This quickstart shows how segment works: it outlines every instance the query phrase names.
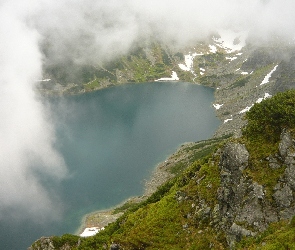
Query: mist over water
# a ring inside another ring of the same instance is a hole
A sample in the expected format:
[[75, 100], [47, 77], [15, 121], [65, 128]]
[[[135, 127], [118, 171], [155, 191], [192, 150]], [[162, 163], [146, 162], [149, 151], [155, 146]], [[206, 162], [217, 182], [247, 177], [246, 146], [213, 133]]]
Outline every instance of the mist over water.
[[[88, 94], [51, 99], [50, 103], [57, 131], [56, 135], [55, 149], [60, 153], [68, 167], [68, 174], [63, 181], [58, 183], [46, 177], [46, 174], [40, 174], [38, 178], [42, 180], [42, 185], [49, 190], [54, 189], [59, 197], [59, 205], [63, 210], [58, 220], [36, 221], [23, 217], [22, 220], [2, 219], [0, 233], [0, 248], [4, 250], [25, 249], [37, 239], [42, 236], [56, 235], [66, 233], [75, 233], [79, 226], [82, 215], [96, 210], [105, 209], [118, 204], [131, 196], [144, 194], [144, 181], [148, 179], [155, 166], [178, 148], [182, 143], [210, 138], [220, 123], [216, 116], [212, 106], [213, 98], [213, 89], [187, 83], [156, 83], [134, 84], [111, 88]], [[19, 214], [21, 219], [21, 209]]]
[[[193, 45], [197, 41], [206, 39], [222, 30], [234, 32], [239, 40], [239, 34], [247, 35], [247, 40], [257, 44], [267, 44], [275, 38], [294, 45], [295, 31], [294, 33], [295, 19], [294, 11], [295, 4], [293, 0], [278, 1], [274, 0], [207, 0], [185, 0], [181, 1], [167, 0], [140, 1], [136, 0], [52, 0], [1, 0], [0, 6], [0, 172], [0, 222], [8, 233], [2, 232], [1, 241], [5, 246], [8, 237], [4, 235], [18, 234], [20, 238], [26, 238], [27, 232], [43, 230], [46, 235], [48, 224], [52, 225], [61, 219], [68, 206], [62, 203], [59, 191], [74, 175], [70, 161], [62, 155], [66, 153], [58, 137], [62, 131], [55, 114], [44, 106], [43, 100], [35, 94], [35, 89], [39, 79], [48, 78], [44, 73], [44, 66], [59, 65], [62, 71], [75, 78], [76, 74], [69, 65], [79, 66], [87, 63], [92, 65], [103, 64], [129, 52], [135, 46], [145, 44], [150, 40], [164, 42], [168, 47], [181, 48]], [[131, 132], [127, 128], [124, 135], [115, 130], [113, 134], [120, 138]], [[62, 105], [60, 113], [72, 116]], [[120, 141], [114, 140], [108, 147], [118, 146]], [[38, 229], [28, 221], [40, 224]], [[26, 222], [26, 227], [18, 227]], [[144, 154], [142, 158], [149, 156]]]

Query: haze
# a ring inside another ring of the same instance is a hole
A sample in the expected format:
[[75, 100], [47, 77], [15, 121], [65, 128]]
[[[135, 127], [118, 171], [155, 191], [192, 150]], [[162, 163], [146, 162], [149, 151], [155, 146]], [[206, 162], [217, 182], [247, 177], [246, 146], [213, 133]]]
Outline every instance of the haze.
[[46, 187], [40, 177], [42, 175], [56, 181], [56, 186], [69, 174], [62, 158], [55, 148], [55, 123], [46, 107], [36, 95], [35, 88], [38, 80], [42, 79], [42, 64], [62, 62], [69, 58], [76, 63], [99, 63], [111, 60], [122, 54], [126, 54], [133, 47], [151, 38], [160, 40], [171, 46], [180, 47], [193, 44], [197, 40], [205, 39], [210, 35], [221, 30], [229, 30], [248, 34], [248, 40], [260, 43], [266, 43], [275, 37], [279, 37], [288, 42], [293, 42], [295, 37], [295, 17], [293, 13], [295, 2], [290, 0], [277, 1], [241, 0], [185, 0], [181, 1], [167, 0], [148, 1], [132, 0], [111, 0], [107, 1], [97, 0], [61, 0], [57, 1], [41, 0], [1, 0], [0, 5], [0, 152], [1, 183], [0, 198], [0, 222], [3, 216], [17, 219], [26, 218], [38, 220], [58, 219], [63, 209], [58, 196], [58, 190], [53, 187]]

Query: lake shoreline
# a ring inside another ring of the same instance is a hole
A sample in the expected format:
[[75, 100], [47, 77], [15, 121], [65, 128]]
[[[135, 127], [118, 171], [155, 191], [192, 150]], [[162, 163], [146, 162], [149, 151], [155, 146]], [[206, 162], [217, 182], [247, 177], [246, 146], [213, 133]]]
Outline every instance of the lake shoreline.
[[168, 162], [170, 157], [175, 154], [171, 154], [165, 161], [159, 163], [154, 169], [148, 181], [145, 182], [144, 187], [144, 192], [142, 196], [132, 196], [124, 200], [120, 203], [112, 207], [106, 209], [98, 210], [86, 214], [82, 217], [80, 227], [75, 231], [74, 235], [80, 235], [87, 228], [94, 227], [103, 228], [109, 224], [113, 222], [123, 214], [123, 212], [118, 213], [114, 214], [115, 209], [122, 207], [125, 203], [129, 202], [134, 203], [139, 203], [147, 199], [151, 194], [155, 192], [158, 187], [164, 183], [169, 179], [173, 177], [163, 165], [164, 165]]
[[[114, 215], [115, 210], [121, 207], [127, 203], [139, 203], [145, 200], [153, 194], [157, 189], [160, 186], [170, 179], [176, 176], [170, 172], [172, 168], [185, 159], [186, 157], [189, 158], [190, 152], [186, 154], [183, 153], [189, 148], [199, 143], [202, 143], [203, 141], [198, 142], [189, 142], [183, 143], [179, 145], [176, 151], [168, 156], [164, 161], [158, 163], [152, 172], [149, 179], [145, 181], [144, 186], [144, 191], [143, 195], [139, 196], [133, 196], [126, 199], [117, 205], [114, 206], [107, 209], [97, 210], [86, 214], [82, 217], [80, 226], [75, 232], [76, 235], [80, 235], [86, 228], [95, 227], [102, 228], [113, 222], [122, 215], [124, 214], [124, 212], [116, 213]], [[210, 137], [208, 140], [212, 139]]]

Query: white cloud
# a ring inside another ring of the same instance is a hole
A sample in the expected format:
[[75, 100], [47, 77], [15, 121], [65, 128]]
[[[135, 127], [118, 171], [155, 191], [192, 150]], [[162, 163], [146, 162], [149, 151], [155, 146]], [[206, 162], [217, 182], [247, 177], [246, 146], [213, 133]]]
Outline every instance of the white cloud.
[[[161, 0], [140, 1], [136, 0], [58, 0], [2, 0], [0, 7], [0, 134], [0, 167], [1, 171], [0, 180], [1, 185], [0, 196], [0, 217], [2, 210], [17, 206], [23, 208], [23, 214], [38, 216], [45, 212], [52, 211], [56, 204], [52, 195], [42, 184], [37, 173], [42, 173], [53, 178], [59, 177], [63, 178], [66, 174], [66, 168], [62, 158], [54, 147], [55, 136], [54, 125], [50, 120], [50, 116], [36, 96], [34, 91], [36, 80], [42, 79], [42, 63], [48, 60], [52, 63], [69, 58], [76, 63], [105, 61], [127, 52], [142, 41], [152, 37], [177, 47], [191, 44], [197, 40], [206, 38], [210, 35], [221, 30], [232, 30], [237, 33], [246, 32], [252, 41], [266, 41], [275, 36], [280, 36], [286, 39], [293, 39], [295, 35], [295, 17], [293, 13], [295, 2], [290, 0], [286, 0], [282, 2], [271, 0], [266, 2], [257, 0], [244, 1], [240, 0], [223, 0], [217, 1], [185, 0], [181, 1]], [[40, 43], [46, 50], [46, 55], [41, 52]]]
[[29, 27], [26, 20], [23, 15], [23, 10], [20, 3], [13, 6], [7, 3], [0, 8], [0, 99], [0, 167], [1, 171], [0, 180], [1, 185], [0, 196], [0, 221], [1, 219], [1, 211], [9, 209], [15, 212], [15, 208], [19, 209], [24, 217], [30, 216], [39, 220], [45, 216], [48, 212], [48, 216], [57, 215], [54, 211], [59, 212], [53, 198], [43, 186], [40, 180], [37, 176], [42, 173], [55, 178], [63, 178], [66, 173], [65, 165], [61, 156], [55, 150], [53, 146], [54, 142], [54, 129], [51, 124], [47, 121], [47, 115], [44, 111], [44, 108], [38, 100], [34, 92], [34, 84], [35, 80], [41, 77], [42, 56], [38, 47], [40, 35], [35, 30]]

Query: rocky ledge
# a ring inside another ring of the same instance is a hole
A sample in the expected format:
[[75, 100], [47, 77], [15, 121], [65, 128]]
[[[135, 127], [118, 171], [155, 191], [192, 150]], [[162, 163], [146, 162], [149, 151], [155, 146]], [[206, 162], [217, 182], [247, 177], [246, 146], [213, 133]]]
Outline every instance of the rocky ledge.
[[270, 223], [286, 219], [291, 219], [295, 214], [295, 204], [294, 200], [295, 190], [295, 141], [289, 131], [283, 131], [281, 137], [278, 148], [278, 154], [270, 155], [266, 159], [266, 163], [265, 168], [274, 169], [280, 168], [285, 169], [273, 187], [271, 196], [267, 195], [267, 191], [264, 186], [253, 180], [247, 173], [247, 168], [249, 168], [249, 153], [245, 145], [238, 143], [227, 143], [220, 151], [220, 160], [219, 164], [221, 183], [217, 195], [218, 203], [213, 211], [210, 212], [211, 221], [216, 223], [216, 227], [226, 231], [229, 248], [234, 248], [235, 243], [240, 240], [243, 236], [253, 236], [264, 231]]

